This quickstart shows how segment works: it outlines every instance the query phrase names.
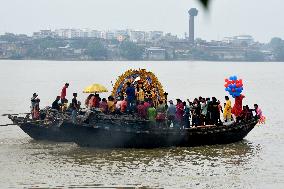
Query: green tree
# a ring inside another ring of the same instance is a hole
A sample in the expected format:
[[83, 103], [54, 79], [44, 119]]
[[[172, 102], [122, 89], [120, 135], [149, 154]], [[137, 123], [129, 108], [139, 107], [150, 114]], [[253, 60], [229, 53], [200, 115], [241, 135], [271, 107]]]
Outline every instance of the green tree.
[[248, 51], [245, 56], [247, 61], [264, 61], [265, 59], [265, 55], [260, 51]]
[[272, 38], [269, 45], [270, 45], [270, 46], [272, 50], [276, 60], [279, 61], [284, 61], [284, 42], [281, 38], [275, 37], [276, 38]]
[[91, 41], [88, 43], [87, 50], [88, 55], [97, 60], [106, 60], [107, 58], [107, 49], [104, 44], [100, 41], [96, 41], [98, 40], [95, 41]]
[[119, 47], [120, 55], [124, 58], [128, 59], [129, 60], [141, 60], [143, 55], [144, 49], [136, 44], [132, 42], [128, 41], [122, 41]]
[[278, 37], [273, 37], [275, 38], [272, 38], [270, 42], [270, 46], [274, 49], [275, 48], [277, 48], [283, 45], [283, 40], [282, 39]]

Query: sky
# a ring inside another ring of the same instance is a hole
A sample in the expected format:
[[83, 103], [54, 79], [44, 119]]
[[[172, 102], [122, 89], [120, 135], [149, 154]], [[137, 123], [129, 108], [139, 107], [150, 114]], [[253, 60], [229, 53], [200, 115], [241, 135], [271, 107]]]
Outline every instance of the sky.
[[195, 36], [207, 40], [220, 40], [224, 37], [246, 34], [253, 36], [256, 41], [265, 42], [269, 42], [272, 37], [279, 37], [284, 38], [284, 24], [282, 20], [284, 17], [284, 0], [215, 0], [211, 3], [208, 12], [203, 8], [197, 0], [0, 0], [0, 33], [10, 32], [20, 34], [26, 34], [31, 35], [34, 31], [38, 31], [42, 29], [77, 28], [88, 28], [100, 30], [125, 29], [131, 29], [147, 31], [157, 30], [171, 33], [182, 37], [188, 30], [188, 15], [187, 11], [191, 8], [197, 8], [199, 13], [195, 20]]

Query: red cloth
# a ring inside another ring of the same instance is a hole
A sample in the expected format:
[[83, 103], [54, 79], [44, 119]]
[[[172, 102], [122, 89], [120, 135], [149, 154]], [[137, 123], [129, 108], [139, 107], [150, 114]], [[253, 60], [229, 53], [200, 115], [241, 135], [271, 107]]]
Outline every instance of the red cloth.
[[138, 114], [140, 117], [145, 119], [147, 114], [147, 112], [145, 106], [141, 104], [140, 103], [137, 107]]
[[183, 117], [184, 112], [184, 108], [183, 103], [179, 102], [181, 103], [177, 103], [176, 108], [176, 119], [179, 121], [181, 121]]
[[123, 100], [121, 104], [121, 112], [125, 112], [127, 108], [127, 101]]
[[61, 99], [65, 99], [66, 95], [66, 91], [67, 87], [65, 85], [62, 89], [61, 94]]
[[144, 102], [145, 109], [148, 110], [149, 107], [151, 106], [150, 103], [146, 102]]
[[93, 107], [98, 108], [99, 108], [100, 104], [99, 98], [97, 97], [96, 96], [93, 100]]
[[232, 109], [232, 115], [233, 113], [236, 117], [240, 116], [240, 115], [242, 111], [242, 101], [245, 96], [241, 94], [240, 96], [236, 97], [235, 98], [235, 103]]

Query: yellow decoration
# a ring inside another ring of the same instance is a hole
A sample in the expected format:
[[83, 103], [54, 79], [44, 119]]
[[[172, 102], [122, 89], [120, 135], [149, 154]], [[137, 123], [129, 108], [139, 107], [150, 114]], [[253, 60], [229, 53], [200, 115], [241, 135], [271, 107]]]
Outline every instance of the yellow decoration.
[[98, 84], [93, 84], [89, 86], [84, 89], [83, 93], [97, 93], [108, 92], [107, 88], [102, 85]]
[[146, 69], [141, 69], [137, 70], [133, 69], [129, 69], [131, 70], [128, 70], [120, 76], [118, 78], [115, 83], [112, 92], [112, 96], [117, 98], [119, 88], [121, 92], [124, 96], [125, 94], [125, 90], [127, 86], [126, 83], [128, 82], [133, 83], [137, 82], [138, 83], [142, 83], [143, 87], [147, 90], [151, 91], [153, 98], [151, 99], [155, 102], [154, 103], [159, 101], [157, 100], [163, 100], [165, 99], [164, 92], [163, 88], [161, 84], [158, 80], [154, 73], [146, 71]]

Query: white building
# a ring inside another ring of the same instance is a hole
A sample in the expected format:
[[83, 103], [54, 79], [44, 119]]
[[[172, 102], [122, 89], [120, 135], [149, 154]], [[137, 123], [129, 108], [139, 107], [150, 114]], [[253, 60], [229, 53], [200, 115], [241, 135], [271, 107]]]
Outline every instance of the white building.
[[145, 41], [146, 39], [146, 32], [142, 31], [131, 31], [130, 34], [130, 40], [134, 42]]
[[226, 37], [222, 40], [222, 42], [227, 43], [235, 44], [236, 45], [240, 45], [244, 44], [251, 45], [254, 43], [254, 40], [252, 36], [248, 35], [238, 35], [240, 36]]
[[146, 40], [149, 41], [153, 41], [161, 39], [163, 36], [163, 32], [161, 31], [151, 31], [147, 33], [147, 35]]

